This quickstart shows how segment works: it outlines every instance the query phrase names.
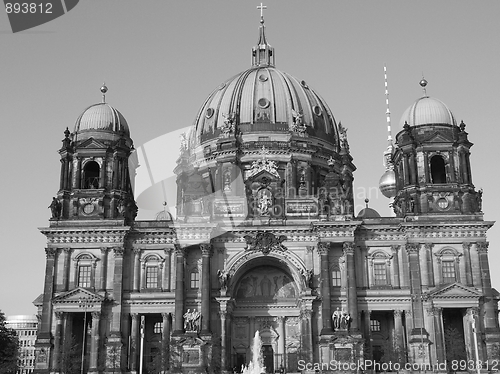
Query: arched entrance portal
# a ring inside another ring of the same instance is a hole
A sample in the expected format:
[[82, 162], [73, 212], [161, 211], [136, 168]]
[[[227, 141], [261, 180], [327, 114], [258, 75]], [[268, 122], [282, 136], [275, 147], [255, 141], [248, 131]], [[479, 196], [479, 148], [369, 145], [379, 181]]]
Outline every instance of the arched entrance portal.
[[266, 367], [266, 372], [270, 373], [283, 367], [292, 372], [296, 363], [296, 356], [300, 349], [302, 343], [301, 338], [300, 310], [302, 289], [302, 279], [297, 277], [297, 270], [293, 268], [283, 259], [265, 255], [250, 260], [238, 269], [235, 275], [235, 283], [232, 289], [232, 294], [234, 298], [233, 321], [233, 328], [231, 333], [232, 361], [233, 367], [240, 368], [243, 361], [247, 364], [252, 360], [252, 349], [254, 333], [258, 330], [262, 341], [262, 349], [261, 353]]

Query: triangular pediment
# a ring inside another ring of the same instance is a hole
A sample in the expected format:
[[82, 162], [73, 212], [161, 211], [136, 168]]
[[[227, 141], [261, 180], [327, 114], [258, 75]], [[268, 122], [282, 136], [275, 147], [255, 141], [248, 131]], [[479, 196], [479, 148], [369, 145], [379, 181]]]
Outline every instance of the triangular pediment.
[[94, 305], [98, 305], [106, 299], [102, 296], [86, 289], [82, 288], [77, 288], [66, 292], [65, 292], [53, 298], [52, 301], [53, 304], [81, 304], [82, 301], [84, 301], [88, 304]]
[[80, 149], [84, 148], [85, 149], [107, 149], [107, 146], [101, 142], [91, 137], [80, 144], [78, 147]]
[[429, 143], [453, 143], [453, 139], [448, 138], [447, 136], [442, 133], [438, 132], [435, 132], [429, 136], [424, 142]]
[[428, 295], [435, 299], [462, 298], [472, 298], [476, 299], [483, 296], [481, 292], [475, 288], [466, 286], [460, 283], [454, 283], [439, 288], [432, 291]]
[[253, 175], [249, 178], [253, 181], [260, 181], [267, 180], [272, 181], [279, 180], [280, 178], [279, 174], [276, 172], [272, 173], [266, 170], [262, 170], [257, 173]]

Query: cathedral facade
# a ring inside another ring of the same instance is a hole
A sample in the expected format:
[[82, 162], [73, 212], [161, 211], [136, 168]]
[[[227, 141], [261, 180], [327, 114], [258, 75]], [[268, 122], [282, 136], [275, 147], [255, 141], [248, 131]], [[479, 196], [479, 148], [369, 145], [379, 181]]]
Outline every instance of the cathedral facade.
[[183, 138], [175, 172], [178, 186], [175, 218], [166, 212], [153, 221], [136, 221], [137, 208], [133, 193], [133, 144], [127, 122], [120, 112], [105, 102], [106, 86], [102, 86], [103, 101], [86, 109], [78, 118], [73, 131], [66, 130], [61, 150], [60, 188], [51, 205], [52, 219], [41, 232], [47, 237], [45, 291], [35, 302], [40, 312], [35, 371], [41, 372], [171, 372], [200, 373], [239, 370], [251, 360], [254, 335], [259, 333], [266, 372], [296, 372], [333, 371], [332, 362], [422, 364], [444, 371], [446, 367], [434, 365], [461, 360], [479, 360], [490, 366], [500, 358], [500, 333], [497, 316], [498, 293], [491, 287], [486, 232], [494, 223], [483, 221], [480, 192], [474, 188], [469, 160], [471, 144], [463, 123], [457, 124], [452, 112], [440, 101], [425, 95], [414, 102], [403, 115], [397, 135], [386, 151], [386, 171], [380, 182], [382, 193], [393, 200], [394, 217], [382, 217], [368, 206], [355, 215], [353, 195], [354, 166], [345, 129], [337, 122], [325, 101], [305, 82], [276, 69], [274, 49], [266, 40], [264, 22], [261, 18], [258, 43], [252, 48], [252, 66], [218, 86], [203, 104], [188, 135]]

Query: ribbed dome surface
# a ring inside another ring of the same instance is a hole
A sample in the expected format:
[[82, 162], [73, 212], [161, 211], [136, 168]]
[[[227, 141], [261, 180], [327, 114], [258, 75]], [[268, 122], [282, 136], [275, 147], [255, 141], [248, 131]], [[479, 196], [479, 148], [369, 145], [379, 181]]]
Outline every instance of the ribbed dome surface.
[[338, 131], [336, 122], [331, 112], [324, 100], [311, 89], [307, 84], [271, 66], [255, 66], [231, 78], [222, 84], [210, 94], [196, 117], [192, 134], [195, 146], [211, 139], [218, 137], [224, 124], [225, 117], [229, 115], [233, 116], [237, 130], [242, 134], [260, 132], [289, 132], [296, 121], [297, 113], [301, 118], [301, 123], [306, 125], [308, 134], [337, 145], [338, 141]]
[[98, 103], [87, 108], [78, 118], [75, 125], [75, 133], [79, 133], [87, 131], [99, 131], [114, 132], [118, 133], [121, 129], [124, 131], [126, 136], [130, 136], [129, 128], [125, 119], [121, 113], [107, 103]]
[[426, 96], [418, 99], [403, 113], [400, 122], [400, 127], [402, 128], [406, 121], [410, 126], [414, 126], [430, 124], [437, 124], [456, 125], [455, 119], [452, 113], [444, 103], [437, 99]]

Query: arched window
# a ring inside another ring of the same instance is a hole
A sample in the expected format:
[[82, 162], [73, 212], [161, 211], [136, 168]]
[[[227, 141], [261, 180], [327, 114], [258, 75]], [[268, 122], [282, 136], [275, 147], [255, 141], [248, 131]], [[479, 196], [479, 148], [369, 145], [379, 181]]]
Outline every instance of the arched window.
[[161, 278], [162, 270], [162, 258], [155, 254], [151, 254], [140, 260], [144, 263], [142, 265], [143, 269], [142, 286], [143, 289], [152, 290], [160, 289], [162, 286]]
[[100, 168], [99, 164], [95, 161], [88, 161], [85, 165], [83, 169], [83, 189], [94, 189], [99, 188], [99, 182]]
[[453, 283], [459, 280], [458, 272], [459, 266], [459, 257], [462, 255], [455, 250], [451, 248], [445, 248], [436, 254], [441, 269], [441, 284], [448, 284]]
[[370, 262], [371, 272], [371, 279], [372, 277], [371, 286], [374, 287], [383, 287], [390, 286], [390, 270], [389, 268], [391, 256], [386, 253], [382, 251], [377, 251], [369, 255], [368, 258]]
[[84, 288], [94, 288], [94, 281], [95, 265], [97, 259], [89, 254], [82, 254], [76, 258], [76, 286]]
[[440, 155], [436, 155], [432, 157], [430, 162], [431, 166], [431, 179], [432, 183], [437, 184], [447, 183], [446, 182], [446, 177], [445, 162], [443, 158], [444, 157], [438, 156]]

